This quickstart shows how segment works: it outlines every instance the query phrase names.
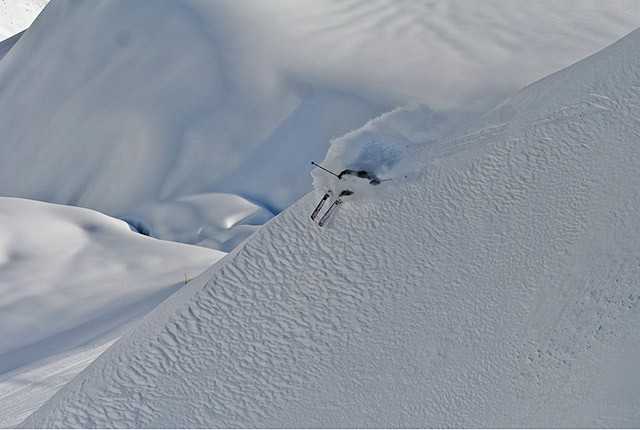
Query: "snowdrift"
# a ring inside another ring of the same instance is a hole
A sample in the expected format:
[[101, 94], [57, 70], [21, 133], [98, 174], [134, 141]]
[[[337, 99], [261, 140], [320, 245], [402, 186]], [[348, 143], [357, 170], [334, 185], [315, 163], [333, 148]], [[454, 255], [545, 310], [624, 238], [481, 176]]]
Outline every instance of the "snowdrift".
[[[640, 359], [640, 293], [640, 231], [636, 225], [640, 206], [640, 121], [637, 114], [640, 104], [640, 31], [636, 31], [603, 51], [522, 90], [487, 116], [482, 126], [454, 138], [420, 145], [423, 120], [401, 125], [393, 114], [353, 135], [356, 143], [371, 130], [371, 138], [387, 144], [370, 147], [370, 156], [381, 148], [394, 148], [388, 133], [398, 129], [415, 140], [415, 152], [394, 154], [397, 167], [407, 155], [423, 168], [404, 181], [386, 183], [386, 191], [360, 199], [346, 200], [326, 227], [320, 228], [308, 218], [322, 191], [312, 192], [263, 227], [187, 290], [162, 305], [129, 335], [119, 341], [22, 424], [27, 427], [634, 427], [640, 424], [640, 377], [634, 364]], [[327, 155], [345, 154], [338, 140]], [[384, 151], [368, 160], [386, 160]]]

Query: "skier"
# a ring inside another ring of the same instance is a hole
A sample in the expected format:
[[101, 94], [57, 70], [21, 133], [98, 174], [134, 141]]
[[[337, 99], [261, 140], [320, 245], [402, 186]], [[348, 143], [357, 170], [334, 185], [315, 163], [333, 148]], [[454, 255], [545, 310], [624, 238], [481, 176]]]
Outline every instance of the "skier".
[[[346, 169], [338, 174], [336, 174], [321, 166], [313, 162], [311, 164], [318, 167], [341, 180], [346, 176], [353, 176], [357, 178], [367, 179], [371, 185], [379, 185], [382, 181], [375, 175], [370, 173], [365, 170], [358, 170]], [[343, 199], [341, 198], [355, 194], [352, 190], [346, 189], [341, 191], [337, 198], [321, 218], [318, 223], [319, 226], [323, 226], [338, 206], [342, 203]], [[333, 191], [329, 190], [324, 195], [316, 207], [311, 215], [311, 219], [315, 220], [318, 214], [328, 199], [333, 195]]]

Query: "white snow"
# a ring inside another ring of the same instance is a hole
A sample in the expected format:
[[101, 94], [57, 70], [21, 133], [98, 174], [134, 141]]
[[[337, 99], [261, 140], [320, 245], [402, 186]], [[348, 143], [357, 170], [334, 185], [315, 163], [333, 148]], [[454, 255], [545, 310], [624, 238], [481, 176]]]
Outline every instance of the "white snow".
[[[320, 228], [308, 218], [319, 196], [310, 193], [259, 230], [187, 290], [151, 313], [147, 319], [115, 344], [22, 424], [28, 427], [508, 427], [635, 427], [640, 421], [640, 387], [635, 363], [640, 353], [639, 325], [640, 235], [636, 222], [640, 207], [640, 135], [638, 79], [640, 73], [640, 29], [602, 51], [519, 92], [478, 122], [479, 128], [419, 145], [425, 111], [406, 109], [385, 115], [346, 137], [361, 145], [343, 161], [373, 160], [370, 166], [391, 172], [410, 156], [412, 165], [424, 165], [405, 181], [389, 181], [386, 192], [371, 191], [370, 198], [346, 200], [326, 227]], [[398, 135], [415, 144], [412, 151], [400, 152]], [[339, 154], [344, 142], [337, 139], [328, 155]]]
[[[180, 1], [170, 0], [51, 2], [25, 32], [47, 1], [0, 0], [0, 197], [0, 427], [14, 427], [50, 398], [23, 426], [217, 427], [222, 426], [372, 427], [639, 426], [638, 322], [638, 241], [634, 222], [638, 209], [638, 33], [579, 63], [533, 84], [483, 114], [515, 90], [586, 57], [639, 26], [640, 3], [633, 1], [324, 1]], [[325, 190], [355, 189], [322, 230], [308, 216]], [[314, 159], [332, 170], [366, 170], [384, 181], [376, 186], [353, 176], [340, 181], [308, 164]], [[149, 238], [132, 231], [123, 220], [151, 237], [214, 248], [231, 254], [216, 264], [223, 252]], [[66, 383], [131, 327], [136, 327], [74, 379]]]
[[[49, 1], [50, 0], [0, 0], [0, 41], [7, 39], [27, 29]], [[0, 58], [3, 56], [0, 53]]]
[[[140, 307], [150, 309], [184, 284], [184, 274], [198, 275], [225, 254], [214, 250], [155, 240], [133, 232], [126, 223], [89, 210], [12, 198], [0, 198], [0, 215], [2, 222], [0, 229], [0, 262], [2, 270], [2, 292], [0, 296], [0, 325], [12, 329], [3, 335], [0, 351], [0, 373], [12, 370], [39, 358], [43, 354], [53, 354], [52, 349], [66, 348], [64, 338], [73, 338], [73, 343], [95, 341], [104, 332], [115, 329], [141, 313]], [[113, 328], [102, 325], [92, 330], [91, 325], [108, 315]], [[71, 330], [83, 331], [83, 335], [69, 336]], [[63, 337], [52, 345], [51, 338], [56, 336]], [[29, 353], [19, 352], [29, 347]], [[99, 282], [99, 288], [92, 287]]]
[[[313, 170], [314, 186], [321, 196], [328, 190], [338, 194], [345, 189], [357, 192], [354, 198], [358, 199], [373, 195], [378, 196], [384, 190], [416, 177], [424, 167], [424, 162], [419, 155], [439, 137], [450, 133], [461, 126], [459, 117], [451, 123], [450, 119], [432, 112], [420, 105], [398, 108], [373, 119], [361, 128], [331, 141], [331, 145], [321, 166], [335, 174], [332, 175], [321, 168]], [[381, 182], [374, 186], [370, 185], [370, 180], [364, 180], [353, 174], [340, 177], [340, 173], [346, 168], [356, 172], [363, 171], [371, 178]], [[421, 127], [415, 127], [419, 123]]]
[[[115, 339], [174, 292], [184, 286], [185, 281], [195, 277], [224, 255], [219, 251], [153, 239], [133, 232], [126, 223], [90, 210], [13, 198], [0, 197], [0, 326], [2, 330], [0, 341], [0, 401], [3, 427], [17, 425], [25, 416], [16, 401], [24, 403], [27, 396], [32, 400], [26, 412], [30, 412], [81, 369], [79, 365], [89, 363], [82, 356], [95, 357], [97, 353], [88, 351]], [[41, 397], [34, 397], [34, 389]]]
[[0, 378], [0, 415], [2, 428], [13, 428], [21, 422], [48, 399], [61, 387], [74, 377], [111, 345], [113, 341], [98, 345], [61, 357], [51, 358], [37, 365], [28, 367], [4, 374]]
[[[278, 73], [272, 59], [260, 61], [226, 38], [235, 33], [224, 3], [110, 1], [97, 3], [53, 2], [0, 62], [0, 110], [6, 113], [0, 117], [0, 194], [88, 207], [118, 218], [136, 219], [147, 226], [154, 237], [215, 246], [239, 242], [247, 236], [247, 222], [263, 223], [266, 216], [282, 210], [310, 190], [309, 156], [323, 156], [330, 138], [356, 128], [383, 110], [353, 94], [327, 89], [304, 89], [284, 72]], [[233, 225], [228, 224], [228, 214], [220, 212], [224, 219], [212, 220], [208, 209], [224, 195], [235, 194], [224, 206], [238, 206], [237, 197], [246, 200]], [[172, 222], [178, 226], [164, 224], [168, 210], [184, 205], [184, 198], [190, 199], [187, 210], [171, 213]], [[254, 207], [253, 219], [248, 219], [247, 207]], [[216, 195], [214, 203], [202, 195]], [[47, 74], [39, 73], [46, 64]]]

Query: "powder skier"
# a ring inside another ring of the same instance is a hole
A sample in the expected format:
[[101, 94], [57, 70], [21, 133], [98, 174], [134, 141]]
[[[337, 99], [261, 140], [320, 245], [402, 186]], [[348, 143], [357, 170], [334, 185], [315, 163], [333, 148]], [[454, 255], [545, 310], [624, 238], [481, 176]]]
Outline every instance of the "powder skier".
[[[379, 185], [382, 181], [374, 174], [372, 174], [365, 170], [360, 170], [346, 169], [337, 174], [334, 173], [314, 162], [310, 163], [341, 180], [346, 176], [352, 176], [354, 177], [368, 180], [370, 185]], [[343, 199], [341, 198], [355, 194], [352, 190], [346, 189], [341, 191], [337, 198], [321, 218], [318, 223], [319, 226], [323, 226], [337, 207], [342, 203]], [[316, 207], [311, 215], [311, 219], [314, 221], [327, 200], [333, 195], [333, 191], [329, 190], [324, 195]]]

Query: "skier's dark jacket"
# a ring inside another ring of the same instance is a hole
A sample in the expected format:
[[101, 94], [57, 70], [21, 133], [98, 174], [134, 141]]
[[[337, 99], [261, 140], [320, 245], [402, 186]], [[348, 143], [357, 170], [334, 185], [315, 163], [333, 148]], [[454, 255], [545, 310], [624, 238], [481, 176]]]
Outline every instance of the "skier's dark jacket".
[[354, 176], [365, 179], [368, 179], [371, 185], [378, 185], [381, 181], [375, 175], [371, 174], [365, 170], [360, 170], [358, 171], [350, 169], [344, 169], [338, 176], [339, 179], [346, 175]]

